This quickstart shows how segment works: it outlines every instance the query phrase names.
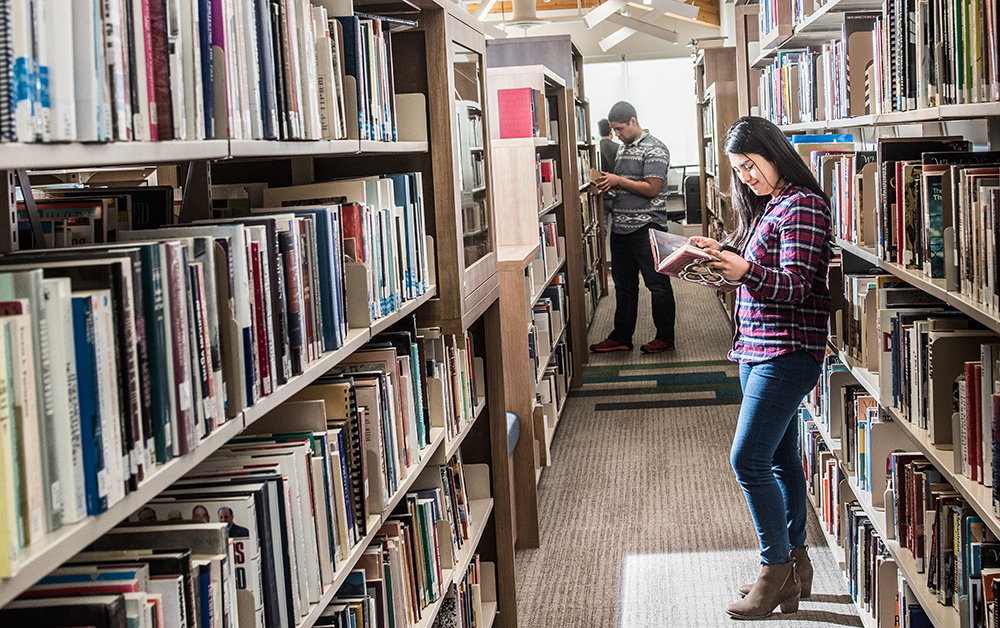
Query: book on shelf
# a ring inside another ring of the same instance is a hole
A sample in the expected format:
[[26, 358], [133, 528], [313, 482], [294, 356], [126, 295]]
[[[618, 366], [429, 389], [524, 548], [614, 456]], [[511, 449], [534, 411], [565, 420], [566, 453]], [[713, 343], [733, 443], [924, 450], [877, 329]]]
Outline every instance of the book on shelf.
[[497, 90], [498, 112], [500, 123], [500, 139], [519, 138], [544, 137], [548, 129], [540, 122], [544, 114], [540, 109], [545, 98], [544, 93], [529, 87]]
[[649, 235], [655, 266], [658, 272], [724, 292], [732, 292], [738, 289], [741, 284], [727, 280], [713, 269], [703, 264], [707, 261], [714, 259], [700, 248], [689, 243], [686, 238], [655, 229], [649, 229]]
[[98, 141], [146, 141], [220, 139], [334, 140], [346, 138], [395, 141], [397, 137], [392, 31], [417, 25], [409, 20], [358, 13], [333, 16], [326, 6], [258, 0], [243, 4], [229, 0], [166, 0], [117, 2], [106, 6], [98, 0], [71, 2], [64, 0], [16, 0], [4, 11], [11, 29], [0, 45], [11, 66], [28, 68], [20, 89], [12, 83], [0, 91], [0, 142]]

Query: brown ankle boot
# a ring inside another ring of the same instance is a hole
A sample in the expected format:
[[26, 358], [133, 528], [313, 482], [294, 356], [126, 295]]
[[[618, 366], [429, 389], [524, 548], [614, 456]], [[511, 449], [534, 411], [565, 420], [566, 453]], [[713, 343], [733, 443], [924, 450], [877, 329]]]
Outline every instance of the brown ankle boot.
[[[811, 596], [811, 588], [814, 571], [808, 555], [807, 546], [802, 548], [792, 550], [791, 554], [800, 583], [800, 599], [809, 599]], [[743, 585], [738, 588], [740, 595], [745, 597], [750, 591], [754, 585], [752, 583]]]
[[791, 552], [791, 557], [795, 565], [796, 574], [800, 582], [800, 599], [809, 599], [811, 596], [811, 589], [814, 571], [807, 550], [807, 545], [799, 549], [793, 549]]
[[747, 596], [727, 608], [727, 614], [736, 619], [759, 619], [767, 616], [779, 605], [782, 613], [792, 613], [798, 610], [800, 595], [800, 584], [792, 561], [784, 564], [774, 565], [762, 565], [760, 575]]

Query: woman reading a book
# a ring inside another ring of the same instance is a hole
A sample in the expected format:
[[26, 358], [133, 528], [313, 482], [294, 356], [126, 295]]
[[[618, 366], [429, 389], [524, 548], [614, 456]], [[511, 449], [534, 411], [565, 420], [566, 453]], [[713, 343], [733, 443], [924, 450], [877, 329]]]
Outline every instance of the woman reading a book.
[[742, 117], [728, 130], [725, 148], [734, 171], [733, 200], [737, 227], [722, 243], [710, 238], [694, 237], [690, 240], [715, 258], [705, 263], [731, 281], [740, 282], [735, 309], [736, 332], [729, 358], [738, 363], [743, 397], [730, 458], [759, 535], [762, 568], [757, 582], [740, 588], [745, 597], [727, 608], [730, 615], [741, 620], [766, 616], [780, 605], [782, 612], [796, 612], [800, 598], [810, 597], [813, 570], [806, 551], [806, 484], [799, 451], [797, 408], [806, 394], [816, 385], [825, 351], [831, 300], [826, 278], [831, 254], [831, 217], [829, 199], [788, 140], [774, 124], [758, 117]]

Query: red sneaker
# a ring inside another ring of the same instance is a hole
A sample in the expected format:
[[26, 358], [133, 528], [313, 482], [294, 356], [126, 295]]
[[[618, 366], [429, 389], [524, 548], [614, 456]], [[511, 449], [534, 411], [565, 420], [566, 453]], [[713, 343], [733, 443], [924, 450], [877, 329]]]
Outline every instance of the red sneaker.
[[591, 345], [589, 349], [593, 352], [627, 351], [631, 350], [634, 347], [630, 344], [621, 343], [609, 337], [598, 343]]
[[660, 339], [654, 339], [654, 340], [641, 346], [641, 350], [643, 353], [654, 354], [676, 349], [673, 343], [668, 343]]

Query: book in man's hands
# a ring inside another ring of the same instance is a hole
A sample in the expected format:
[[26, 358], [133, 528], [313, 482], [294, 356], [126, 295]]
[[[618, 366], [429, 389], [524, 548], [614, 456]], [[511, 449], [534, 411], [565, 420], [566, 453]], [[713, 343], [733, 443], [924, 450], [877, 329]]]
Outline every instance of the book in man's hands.
[[717, 270], [705, 265], [705, 261], [710, 261], [714, 258], [702, 249], [690, 243], [687, 238], [651, 228], [649, 233], [655, 266], [658, 272], [694, 283], [709, 287], [722, 292], [731, 292], [737, 290], [741, 284], [727, 280]]

